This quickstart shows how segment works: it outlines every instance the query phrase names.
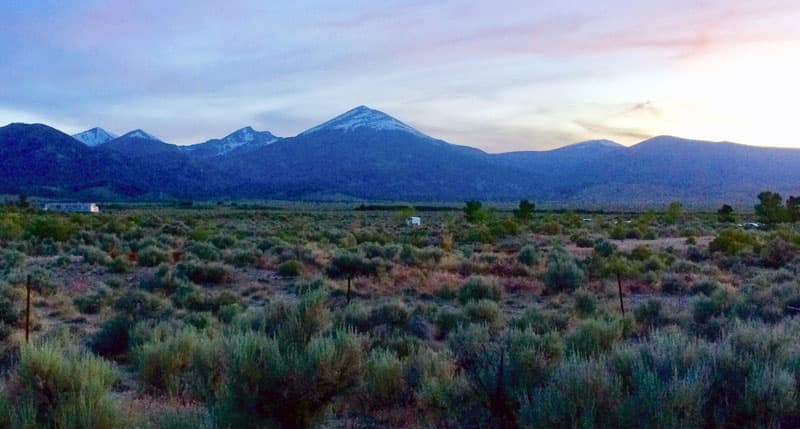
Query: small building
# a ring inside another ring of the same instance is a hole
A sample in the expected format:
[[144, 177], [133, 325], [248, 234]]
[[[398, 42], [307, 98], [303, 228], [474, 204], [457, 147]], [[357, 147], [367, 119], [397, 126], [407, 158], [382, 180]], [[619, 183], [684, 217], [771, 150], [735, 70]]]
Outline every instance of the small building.
[[411, 216], [413, 217], [408, 217], [406, 220], [406, 224], [409, 226], [420, 226], [421, 224], [421, 218], [416, 216]]
[[745, 230], [748, 230], [761, 229], [763, 225], [757, 222], [748, 222], [741, 225]]
[[47, 203], [43, 206], [45, 211], [74, 212], [80, 213], [99, 213], [101, 208], [95, 203], [73, 202], [58, 202], [56, 203]]

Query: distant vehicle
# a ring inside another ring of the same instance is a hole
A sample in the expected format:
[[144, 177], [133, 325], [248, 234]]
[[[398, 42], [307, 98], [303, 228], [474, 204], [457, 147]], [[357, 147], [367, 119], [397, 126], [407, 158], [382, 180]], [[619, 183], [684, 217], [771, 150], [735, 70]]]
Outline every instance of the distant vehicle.
[[48, 211], [72, 212], [83, 213], [99, 213], [101, 208], [95, 203], [72, 202], [68, 203], [46, 203], [43, 210]]
[[749, 222], [745, 223], [740, 225], [740, 226], [747, 230], [760, 229], [764, 226], [763, 225], [757, 222]]
[[420, 226], [421, 224], [421, 218], [416, 216], [413, 216], [406, 219], [406, 224], [409, 226]]

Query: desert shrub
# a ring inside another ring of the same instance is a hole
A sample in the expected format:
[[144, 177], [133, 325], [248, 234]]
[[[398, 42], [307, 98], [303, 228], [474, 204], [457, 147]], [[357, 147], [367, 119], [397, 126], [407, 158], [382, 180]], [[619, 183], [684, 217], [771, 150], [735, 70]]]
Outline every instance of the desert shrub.
[[9, 407], [7, 420], [12, 427], [95, 428], [122, 428], [124, 422], [109, 395], [109, 391], [116, 380], [116, 375], [111, 365], [102, 359], [74, 349], [66, 348], [54, 342], [39, 343], [23, 345], [20, 350], [17, 372], [19, 390], [15, 392]]
[[177, 272], [196, 283], [207, 284], [218, 284], [229, 283], [233, 281], [235, 277], [233, 268], [224, 264], [216, 262], [202, 262], [191, 260], [185, 260], [178, 264], [176, 268]]
[[261, 254], [256, 248], [246, 247], [248, 248], [240, 248], [232, 250], [225, 258], [225, 262], [239, 268], [252, 265]]
[[408, 320], [410, 315], [406, 306], [402, 302], [394, 301], [382, 305], [376, 308], [371, 312], [370, 319], [372, 326], [384, 324], [394, 327], [402, 327]]
[[233, 236], [224, 234], [220, 234], [211, 238], [210, 240], [216, 247], [220, 249], [224, 249], [228, 248], [232, 246], [236, 243], [236, 239]]
[[540, 335], [530, 330], [512, 330], [503, 336], [498, 336], [486, 325], [470, 324], [458, 329], [451, 334], [447, 343], [454, 356], [456, 364], [461, 370], [474, 395], [475, 401], [474, 409], [470, 409], [469, 402], [461, 404], [458, 409], [465, 414], [466, 420], [481, 427], [517, 427], [517, 398], [528, 393], [545, 380], [548, 374], [561, 358], [563, 345], [555, 334]]
[[653, 327], [661, 325], [664, 319], [664, 316], [662, 312], [662, 302], [657, 299], [651, 299], [646, 302], [634, 308], [634, 316], [637, 322], [649, 327]]
[[464, 307], [464, 314], [471, 323], [482, 323], [494, 327], [499, 327], [502, 323], [502, 312], [496, 301], [485, 299], [478, 301], [469, 301]]
[[595, 356], [606, 351], [610, 350], [612, 346], [623, 338], [623, 325], [621, 320], [609, 319], [588, 319], [581, 322], [570, 332], [566, 338], [566, 345], [568, 350], [573, 354], [584, 356]]
[[166, 310], [165, 302], [157, 296], [138, 289], [132, 289], [121, 294], [114, 303], [113, 308], [123, 315], [135, 320], [139, 320], [153, 318], [161, 314]]
[[733, 297], [729, 291], [719, 288], [708, 297], [702, 295], [694, 301], [692, 310], [694, 321], [699, 324], [707, 323], [714, 317], [725, 315], [731, 308], [733, 304]]
[[128, 273], [131, 269], [131, 265], [129, 261], [123, 256], [117, 256], [112, 260], [108, 266], [109, 270], [114, 273]]
[[692, 284], [690, 290], [692, 294], [699, 294], [710, 295], [716, 290], [721, 287], [720, 283], [715, 280], [706, 278], [696, 282]]
[[88, 264], [104, 265], [108, 265], [112, 262], [112, 258], [104, 251], [96, 247], [92, 246], [80, 246], [78, 250], [82, 257], [84, 262]]
[[612, 243], [606, 240], [599, 240], [594, 246], [594, 254], [604, 258], [610, 257], [616, 250], [616, 246]]
[[539, 259], [540, 259], [538, 251], [535, 246], [530, 245], [526, 245], [518, 252], [516, 257], [517, 261], [527, 266], [533, 266], [539, 263]]
[[631, 250], [630, 254], [630, 258], [634, 260], [643, 261], [651, 257], [652, 253], [649, 247], [644, 245], [640, 245]]
[[136, 369], [146, 391], [164, 394], [186, 396], [205, 401], [216, 398], [223, 386], [224, 352], [220, 342], [194, 329], [188, 328], [164, 338], [155, 338], [136, 347], [132, 351]]
[[773, 268], [779, 268], [794, 258], [795, 251], [793, 247], [781, 238], [774, 238], [765, 245], [761, 253], [761, 258], [765, 266]]
[[107, 306], [110, 302], [111, 298], [109, 292], [106, 288], [100, 288], [95, 292], [77, 297], [73, 301], [73, 302], [79, 311], [84, 314], [96, 314], [100, 312], [104, 306]]
[[190, 243], [187, 247], [188, 251], [199, 259], [203, 261], [217, 261], [221, 259], [222, 255], [218, 248], [211, 244], [201, 241], [195, 241]]
[[217, 312], [217, 316], [220, 321], [224, 323], [231, 323], [237, 316], [245, 311], [245, 307], [241, 304], [237, 303], [227, 304], [221, 306]]
[[481, 277], [471, 277], [460, 287], [458, 294], [459, 301], [463, 304], [473, 301], [487, 299], [495, 301], [501, 301], [503, 297], [503, 290], [497, 283], [489, 279]]
[[4, 297], [0, 297], [0, 323], [11, 326], [15, 326], [17, 322], [21, 313], [21, 310], [17, 308], [17, 307], [10, 297], [2, 296]]
[[280, 264], [277, 269], [277, 273], [281, 276], [286, 277], [296, 277], [302, 274], [303, 270], [303, 266], [302, 263], [296, 260], [289, 260]]
[[544, 275], [544, 282], [549, 289], [556, 292], [573, 290], [584, 284], [585, 274], [574, 259], [562, 246], [554, 246], [548, 256], [547, 265], [547, 269]]
[[683, 294], [689, 291], [690, 286], [686, 280], [684, 276], [674, 273], [667, 273], [662, 276], [661, 281], [661, 291], [666, 294]]
[[48, 216], [34, 216], [28, 224], [26, 229], [28, 234], [39, 239], [49, 239], [58, 242], [67, 242], [77, 231], [77, 227], [68, 220], [60, 217]]
[[593, 315], [597, 309], [597, 298], [589, 291], [583, 288], [576, 291], [574, 298], [575, 299], [573, 308], [576, 314], [580, 317], [584, 318]]
[[98, 244], [102, 250], [108, 253], [117, 253], [121, 250], [122, 246], [121, 241], [117, 235], [113, 233], [101, 233], [98, 238]]
[[408, 400], [409, 393], [404, 377], [404, 365], [394, 352], [382, 349], [377, 349], [372, 351], [366, 361], [363, 385], [363, 392], [364, 404], [368, 410], [394, 407]]
[[585, 359], [575, 356], [566, 360], [555, 368], [551, 376], [552, 382], [541, 388], [537, 389], [528, 397], [523, 398], [520, 410], [520, 424], [524, 427], [572, 428], [579, 427], [618, 427], [615, 411], [622, 401], [622, 388], [619, 378], [608, 369], [603, 360]]
[[534, 332], [540, 334], [545, 334], [551, 332], [560, 332], [565, 330], [569, 322], [569, 316], [563, 313], [553, 310], [545, 310], [534, 308], [528, 308], [522, 315], [512, 320], [511, 325], [518, 329], [530, 329]]
[[288, 339], [282, 335], [267, 337], [254, 332], [238, 334], [228, 339], [227, 382], [219, 416], [220, 426], [227, 427], [258, 428], [273, 425], [284, 427], [308, 427], [320, 418], [333, 399], [346, 393], [358, 384], [363, 366], [362, 350], [364, 341], [360, 336], [344, 331], [339, 331], [326, 335], [315, 335], [306, 342]]
[[290, 305], [284, 301], [273, 301], [262, 313], [254, 315], [248, 322], [251, 328], [264, 332], [268, 335], [282, 335], [284, 339], [300, 342], [307, 342], [311, 337], [320, 332], [326, 332], [331, 327], [333, 322], [331, 312], [326, 303], [326, 294], [321, 290], [303, 294], [295, 305]]
[[94, 353], [106, 357], [115, 357], [128, 351], [130, 339], [129, 330], [132, 322], [130, 318], [125, 316], [117, 316], [104, 323], [96, 333], [91, 338], [89, 342], [89, 346]]
[[709, 252], [721, 252], [727, 255], [735, 255], [747, 251], [755, 251], [760, 245], [758, 237], [746, 231], [738, 229], [731, 228], [721, 231], [709, 245]]
[[9, 270], [15, 268], [21, 267], [25, 264], [26, 260], [26, 255], [22, 252], [12, 249], [7, 249], [2, 252], [2, 266], [5, 270]]
[[442, 338], [455, 329], [463, 324], [467, 323], [467, 320], [464, 314], [460, 311], [452, 309], [442, 309], [435, 314], [434, 323], [438, 329], [440, 338]]
[[153, 267], [168, 261], [169, 256], [166, 252], [155, 246], [151, 245], [143, 248], [137, 252], [137, 261], [140, 266], [147, 267]]

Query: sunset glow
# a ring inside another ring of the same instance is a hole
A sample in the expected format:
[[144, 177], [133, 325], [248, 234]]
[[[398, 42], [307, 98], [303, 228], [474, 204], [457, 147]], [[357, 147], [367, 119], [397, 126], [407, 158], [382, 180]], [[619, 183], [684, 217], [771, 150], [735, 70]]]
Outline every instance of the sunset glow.
[[800, 88], [800, 2], [789, 0], [757, 1], [593, 1], [413, 2], [406, 1], [290, 2], [230, 1], [223, 8], [217, 1], [175, 2], [73, 1], [3, 2], [0, 8], [5, 23], [0, 29], [0, 122], [45, 122], [71, 133], [98, 125], [119, 134], [140, 127], [177, 144], [191, 144], [248, 125], [284, 136], [294, 135], [362, 103], [387, 112], [432, 136], [494, 152], [553, 148], [583, 140], [607, 138], [629, 145], [659, 134], [767, 146], [800, 147], [794, 134]]

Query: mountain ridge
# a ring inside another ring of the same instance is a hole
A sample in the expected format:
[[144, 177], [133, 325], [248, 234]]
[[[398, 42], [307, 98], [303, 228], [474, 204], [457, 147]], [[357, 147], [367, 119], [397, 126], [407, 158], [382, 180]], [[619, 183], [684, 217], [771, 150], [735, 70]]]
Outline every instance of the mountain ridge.
[[453, 201], [474, 198], [499, 201], [525, 198], [543, 202], [556, 202], [574, 206], [638, 206], [642, 204], [663, 204], [674, 200], [702, 204], [750, 202], [763, 189], [800, 194], [800, 150], [749, 146], [727, 142], [708, 142], [661, 135], [628, 147], [609, 140], [592, 140], [545, 151], [524, 151], [490, 154], [476, 148], [453, 144], [427, 135], [382, 112], [361, 105], [292, 137], [281, 137], [246, 126], [220, 138], [189, 146], [175, 146], [137, 129], [93, 148], [47, 125], [11, 124], [0, 130], [0, 173], [8, 173], [0, 183], [0, 192], [57, 195], [61, 197], [99, 195], [103, 198], [241, 198]]

